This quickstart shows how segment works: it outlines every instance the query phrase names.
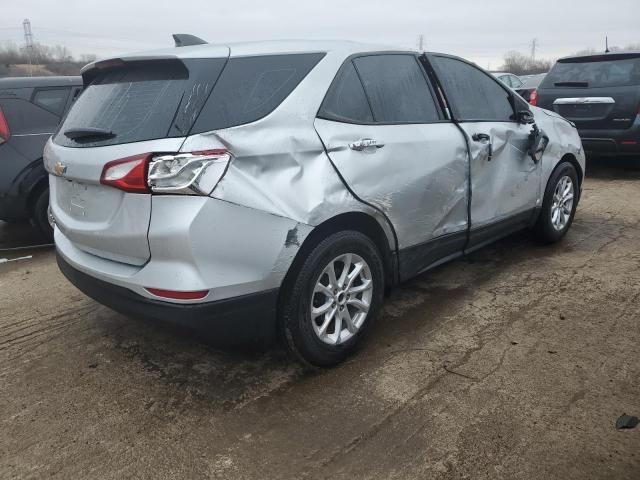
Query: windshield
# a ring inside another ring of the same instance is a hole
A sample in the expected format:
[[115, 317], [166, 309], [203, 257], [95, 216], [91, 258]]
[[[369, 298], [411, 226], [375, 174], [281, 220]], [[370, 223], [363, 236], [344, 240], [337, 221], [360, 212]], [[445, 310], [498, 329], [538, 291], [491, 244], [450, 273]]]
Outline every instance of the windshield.
[[630, 58], [626, 59], [616, 59], [600, 61], [568, 62], [557, 62], [543, 83], [543, 88], [549, 88], [566, 86], [589, 87], [611, 87], [635, 85], [640, 85], [640, 58]]

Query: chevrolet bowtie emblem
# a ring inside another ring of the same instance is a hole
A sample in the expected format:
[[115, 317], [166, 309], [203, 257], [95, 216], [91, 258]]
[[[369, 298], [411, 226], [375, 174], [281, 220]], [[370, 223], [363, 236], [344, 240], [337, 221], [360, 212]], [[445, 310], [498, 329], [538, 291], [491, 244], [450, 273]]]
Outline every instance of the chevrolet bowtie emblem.
[[65, 174], [67, 170], [67, 166], [62, 163], [58, 161], [54, 165], [53, 169], [56, 175], [61, 176]]

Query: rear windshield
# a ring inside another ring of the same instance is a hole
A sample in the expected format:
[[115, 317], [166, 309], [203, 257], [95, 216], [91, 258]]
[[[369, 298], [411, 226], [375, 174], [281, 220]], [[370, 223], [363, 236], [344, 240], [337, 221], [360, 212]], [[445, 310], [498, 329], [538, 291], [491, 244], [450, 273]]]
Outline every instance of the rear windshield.
[[[87, 147], [129, 143], [168, 137], [178, 137], [187, 135], [226, 63], [226, 59], [194, 59], [185, 61], [173, 60], [131, 62], [97, 74], [78, 99], [68, 114], [55, 137], [55, 143], [72, 147]], [[110, 135], [81, 136], [75, 135], [73, 140], [64, 133], [80, 129], [97, 129]]]
[[568, 87], [612, 87], [636, 85], [640, 85], [640, 58], [635, 58], [604, 60], [600, 57], [595, 60], [575, 61], [568, 61], [558, 62], [544, 80], [541, 88]]

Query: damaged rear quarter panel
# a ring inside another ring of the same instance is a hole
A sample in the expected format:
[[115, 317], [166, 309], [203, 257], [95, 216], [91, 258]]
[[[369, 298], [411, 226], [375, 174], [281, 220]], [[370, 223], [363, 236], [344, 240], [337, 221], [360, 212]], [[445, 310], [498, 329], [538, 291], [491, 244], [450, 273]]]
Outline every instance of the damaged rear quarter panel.
[[228, 149], [233, 156], [225, 174], [212, 193], [213, 198], [293, 221], [298, 226], [283, 233], [281, 241], [282, 253], [272, 267], [273, 272], [285, 272], [308, 234], [313, 228], [338, 215], [353, 212], [362, 212], [374, 218], [382, 228], [392, 249], [396, 249], [394, 232], [382, 213], [360, 201], [352, 195], [334, 168], [314, 127], [314, 119], [327, 90], [347, 53], [328, 53], [292, 93], [276, 110], [266, 117], [253, 123], [188, 137], [181, 151], [198, 151], [214, 149]]

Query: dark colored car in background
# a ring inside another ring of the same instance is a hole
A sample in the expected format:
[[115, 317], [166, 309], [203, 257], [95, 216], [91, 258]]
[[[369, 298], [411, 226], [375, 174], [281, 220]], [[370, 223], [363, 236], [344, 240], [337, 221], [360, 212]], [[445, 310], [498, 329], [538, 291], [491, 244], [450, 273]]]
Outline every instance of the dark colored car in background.
[[0, 219], [9, 222], [17, 222], [31, 219], [44, 236], [51, 237], [52, 231], [48, 221], [47, 213], [49, 200], [48, 176], [44, 168], [42, 160], [44, 147], [48, 139], [55, 131], [63, 116], [82, 90], [82, 77], [24, 77], [26, 78], [0, 78]]
[[640, 155], [640, 52], [627, 52], [568, 57], [559, 60], [545, 79], [538, 90], [537, 106], [552, 110], [575, 123], [582, 139], [585, 150], [593, 154], [614, 155]]
[[503, 72], [491, 72], [493, 76], [494, 76], [509, 87], [514, 90], [528, 102], [529, 102], [536, 107], [537, 92], [537, 88], [544, 79], [547, 74], [539, 74], [523, 76], [520, 77], [511, 73]]
[[520, 77], [523, 83], [521, 87], [517, 89], [517, 93], [521, 95], [525, 100], [535, 106], [537, 105], [537, 90], [546, 77], [546, 73], [541, 74], [529, 75], [525, 77]]

